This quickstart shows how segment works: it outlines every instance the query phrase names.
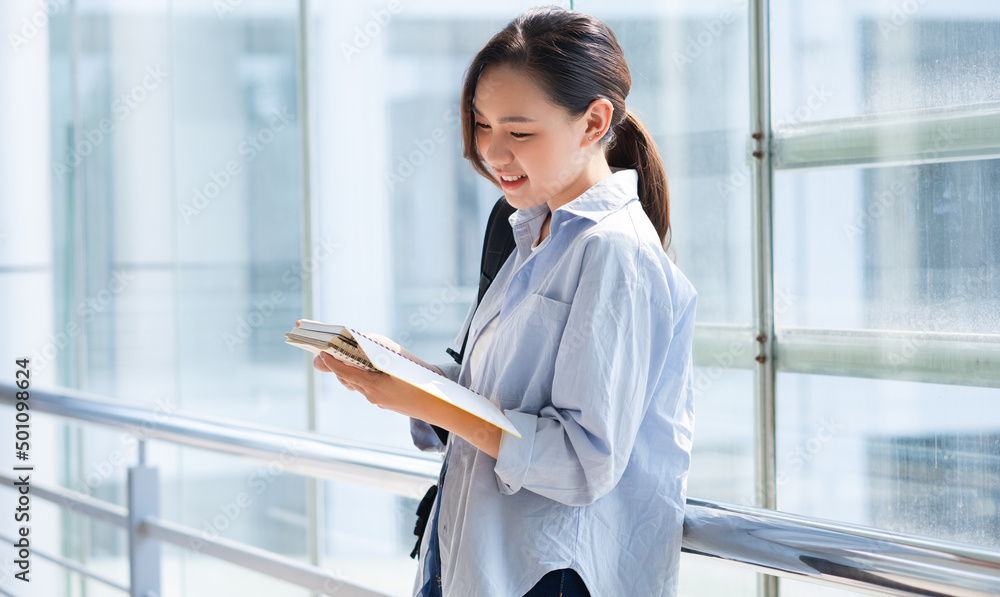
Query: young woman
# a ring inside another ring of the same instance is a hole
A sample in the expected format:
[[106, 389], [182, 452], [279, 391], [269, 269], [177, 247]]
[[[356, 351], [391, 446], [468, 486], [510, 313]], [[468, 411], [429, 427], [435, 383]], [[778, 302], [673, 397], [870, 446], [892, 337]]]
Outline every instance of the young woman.
[[[465, 78], [462, 103], [464, 153], [478, 172], [499, 185], [516, 212], [510, 219], [517, 246], [466, 323], [470, 351], [462, 366], [438, 370], [497, 403], [522, 435], [519, 439], [383, 374], [362, 372], [327, 356], [316, 358], [317, 369], [334, 372], [345, 386], [362, 392], [371, 402], [413, 418], [414, 441], [423, 449], [447, 450], [443, 478], [429, 531], [424, 537], [415, 595], [520, 597], [542, 595], [675, 595], [693, 422], [691, 349], [697, 293], [663, 251], [670, 233], [666, 177], [652, 138], [624, 103], [631, 87], [629, 71], [614, 34], [600, 20], [575, 12], [546, 7], [527, 12], [510, 23], [477, 54]], [[451, 431], [448, 446], [441, 446], [429, 424]]]

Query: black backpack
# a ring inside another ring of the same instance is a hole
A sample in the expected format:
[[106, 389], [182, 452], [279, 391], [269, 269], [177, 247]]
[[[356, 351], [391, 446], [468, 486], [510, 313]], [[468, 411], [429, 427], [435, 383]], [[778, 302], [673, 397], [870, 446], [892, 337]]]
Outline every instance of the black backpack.
[[[477, 302], [477, 306], [482, 300], [487, 290], [501, 267], [515, 247], [515, 240], [508, 219], [516, 210], [502, 196], [496, 203], [489, 217], [484, 240], [481, 262], [481, 272]], [[416, 545], [410, 555], [412, 559], [418, 557], [420, 545], [438, 489], [437, 485], [432, 485], [417, 507], [417, 521], [413, 532], [417, 537]], [[449, 348], [445, 350], [458, 364], [462, 364], [464, 357], [469, 334], [468, 329], [459, 352]], [[447, 443], [449, 431], [436, 426], [431, 426], [443, 444]]]

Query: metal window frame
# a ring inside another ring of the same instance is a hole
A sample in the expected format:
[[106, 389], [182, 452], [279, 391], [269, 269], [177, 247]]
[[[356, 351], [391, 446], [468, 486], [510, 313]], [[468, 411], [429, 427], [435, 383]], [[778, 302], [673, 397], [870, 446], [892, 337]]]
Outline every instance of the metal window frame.
[[[310, 128], [311, 116], [310, 111], [308, 11], [310, 0], [299, 0], [297, 8], [296, 31], [298, 111], [299, 115], [302, 204], [302, 238], [301, 255], [303, 268], [311, 257], [313, 240], [317, 235], [312, 196], [311, 141]], [[323, 547], [326, 539], [324, 509], [324, 485], [311, 476], [306, 478], [306, 506], [308, 559], [313, 566], [317, 566], [323, 557]], [[316, 379], [310, 360], [306, 358], [303, 363], [306, 370], [307, 428], [311, 433], [318, 430]], [[313, 317], [317, 291], [310, 274], [302, 279], [302, 296], [303, 312]]]
[[[776, 372], [811, 374], [993, 388], [1000, 388], [1000, 334], [976, 334], [886, 330], [829, 329], [786, 326], [775, 326], [773, 359]], [[695, 324], [694, 359], [696, 367], [751, 370], [755, 368], [756, 344], [753, 340], [753, 328], [745, 325], [727, 324]]]
[[870, 115], [776, 127], [771, 149], [775, 169], [786, 170], [848, 166], [879, 167], [934, 163], [975, 159], [1000, 158], [1000, 101], [953, 107]]
[[[755, 350], [746, 354], [754, 354], [755, 452], [755, 497], [758, 507], [771, 510], [777, 508], [776, 459], [776, 428], [774, 347], [773, 210], [773, 167], [771, 147], [771, 102], [769, 20], [770, 0], [749, 0], [748, 5], [748, 23], [750, 104], [752, 149], [753, 198], [752, 221], [752, 280]], [[761, 573], [758, 577], [758, 594], [762, 597], [776, 597], [779, 593], [778, 577]]]

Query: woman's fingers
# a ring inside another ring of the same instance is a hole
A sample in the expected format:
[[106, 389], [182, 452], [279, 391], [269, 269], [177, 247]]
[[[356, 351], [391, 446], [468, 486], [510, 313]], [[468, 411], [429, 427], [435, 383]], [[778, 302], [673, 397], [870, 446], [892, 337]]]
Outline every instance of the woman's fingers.
[[323, 358], [324, 353], [320, 353], [315, 357], [313, 362], [314, 368], [320, 371], [325, 372], [331, 372], [332, 370], [327, 366], [325, 361]]
[[323, 361], [324, 365], [328, 371], [336, 372], [336, 366], [339, 362], [336, 358], [329, 354], [324, 352], [319, 354], [319, 358]]
[[350, 364], [345, 363], [326, 353], [322, 353], [316, 357], [318, 364], [314, 363], [317, 369], [334, 373], [342, 384], [350, 390], [364, 393], [369, 388], [374, 386], [382, 374], [363, 370]]
[[338, 380], [343, 385], [350, 391], [358, 391], [357, 386], [347, 377], [337, 370], [340, 363], [337, 359], [325, 353], [320, 353], [314, 359], [313, 364], [315, 369], [324, 372], [331, 372], [335, 374]]
[[383, 409], [387, 408], [401, 412], [391, 399], [394, 394], [391, 388], [393, 378], [381, 372], [369, 372], [345, 363], [326, 353], [321, 353], [314, 358], [314, 368], [324, 372], [332, 372], [346, 389], [360, 393], [371, 403]]
[[339, 375], [337, 375], [337, 378], [344, 387], [350, 391], [358, 391], [357, 387], [352, 383], [346, 379]]

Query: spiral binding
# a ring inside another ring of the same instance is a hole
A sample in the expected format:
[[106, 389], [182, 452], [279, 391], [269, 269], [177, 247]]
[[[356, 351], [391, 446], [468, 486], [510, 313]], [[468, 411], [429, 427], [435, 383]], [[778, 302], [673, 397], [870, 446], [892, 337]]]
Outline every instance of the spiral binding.
[[324, 340], [292, 331], [285, 334], [286, 338], [294, 342], [307, 344], [320, 349], [343, 362], [371, 372], [378, 371], [367, 357], [361, 350], [353, 339], [337, 334], [326, 334], [319, 332], [311, 332], [325, 336]]

